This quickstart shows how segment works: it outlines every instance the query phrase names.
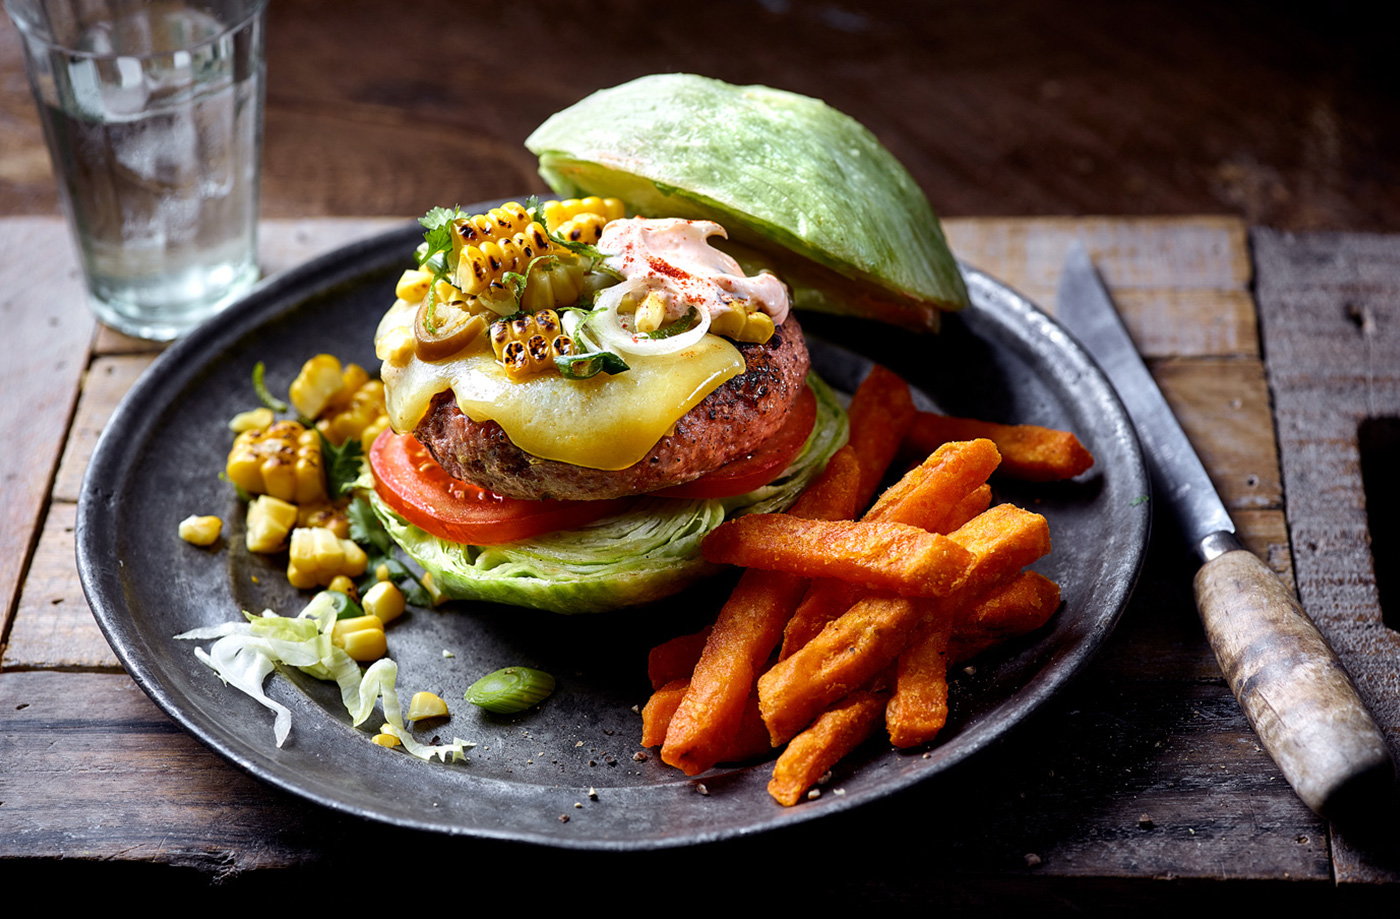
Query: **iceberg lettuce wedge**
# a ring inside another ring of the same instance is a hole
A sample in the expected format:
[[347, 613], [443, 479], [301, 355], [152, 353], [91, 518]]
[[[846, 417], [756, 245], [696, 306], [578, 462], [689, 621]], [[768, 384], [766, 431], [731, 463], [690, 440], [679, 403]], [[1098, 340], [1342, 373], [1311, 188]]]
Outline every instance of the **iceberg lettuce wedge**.
[[967, 290], [928, 200], [902, 165], [860, 123], [818, 100], [763, 86], [737, 86], [692, 74], [664, 74], [645, 77], [595, 93], [546, 120], [525, 142], [539, 158], [541, 175], [560, 196], [616, 196], [644, 215], [716, 219], [736, 242], [765, 249], [801, 306], [860, 315], [913, 327], [937, 328], [939, 312], [967, 305]]

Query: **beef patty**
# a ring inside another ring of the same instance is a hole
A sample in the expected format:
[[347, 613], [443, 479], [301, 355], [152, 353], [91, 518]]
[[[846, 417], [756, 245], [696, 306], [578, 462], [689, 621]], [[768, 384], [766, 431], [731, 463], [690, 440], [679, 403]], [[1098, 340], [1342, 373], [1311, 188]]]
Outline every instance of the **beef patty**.
[[509, 497], [532, 499], [605, 499], [645, 493], [692, 480], [746, 454], [781, 427], [805, 381], [810, 362], [802, 331], [792, 314], [765, 344], [736, 343], [746, 362], [746, 371], [728, 380], [677, 421], [671, 433], [661, 439], [641, 461], [623, 470], [601, 470], [533, 457], [514, 445], [495, 421], [474, 422], [459, 410], [451, 391], [436, 395], [414, 433], [450, 475]]

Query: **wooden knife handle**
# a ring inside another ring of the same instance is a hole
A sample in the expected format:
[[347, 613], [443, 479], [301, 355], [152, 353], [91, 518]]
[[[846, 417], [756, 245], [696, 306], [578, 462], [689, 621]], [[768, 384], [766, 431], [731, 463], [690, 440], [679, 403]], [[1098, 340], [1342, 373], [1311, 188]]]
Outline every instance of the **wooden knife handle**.
[[1380, 801], [1394, 781], [1394, 771], [1384, 739], [1333, 651], [1277, 575], [1249, 551], [1235, 549], [1208, 561], [1195, 576], [1196, 599], [1209, 640], [1232, 690], [1258, 736], [1300, 798], [1316, 812], [1336, 819], [1343, 813]]

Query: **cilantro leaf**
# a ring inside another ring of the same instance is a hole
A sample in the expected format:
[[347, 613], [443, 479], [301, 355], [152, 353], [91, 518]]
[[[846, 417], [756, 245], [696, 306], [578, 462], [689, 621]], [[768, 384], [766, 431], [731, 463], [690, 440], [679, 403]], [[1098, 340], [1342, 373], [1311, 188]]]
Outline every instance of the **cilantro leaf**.
[[335, 447], [318, 428], [323, 456], [323, 467], [326, 472], [328, 494], [333, 497], [348, 493], [353, 489], [354, 484], [361, 474], [361, 462], [364, 455], [359, 439], [349, 437], [341, 447]]
[[[394, 544], [389, 534], [374, 512], [368, 500], [362, 495], [357, 495], [348, 506], [346, 511], [349, 522], [351, 539], [362, 546], [376, 550], [375, 555], [388, 556], [392, 551]], [[375, 566], [370, 566], [369, 570], [373, 571]]]

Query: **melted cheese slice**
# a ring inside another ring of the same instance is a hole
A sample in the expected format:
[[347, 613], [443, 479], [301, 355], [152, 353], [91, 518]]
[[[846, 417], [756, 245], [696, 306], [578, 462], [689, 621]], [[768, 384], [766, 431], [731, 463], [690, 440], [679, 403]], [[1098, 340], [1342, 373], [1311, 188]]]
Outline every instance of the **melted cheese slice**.
[[419, 360], [400, 344], [411, 339], [416, 305], [399, 300], [383, 318], [376, 336], [376, 350], [382, 359], [388, 415], [395, 431], [412, 432], [426, 412], [433, 395], [451, 388], [462, 411], [474, 421], [495, 420], [517, 447], [537, 457], [609, 471], [626, 468], [643, 459], [677, 420], [727, 380], [745, 370], [744, 360], [732, 343], [718, 336], [707, 335], [693, 346], [673, 354], [627, 358], [631, 369], [618, 375], [601, 374], [583, 381], [568, 380], [556, 373], [545, 373], [525, 382], [512, 383], [487, 346], [473, 348], [453, 359], [430, 363]]

